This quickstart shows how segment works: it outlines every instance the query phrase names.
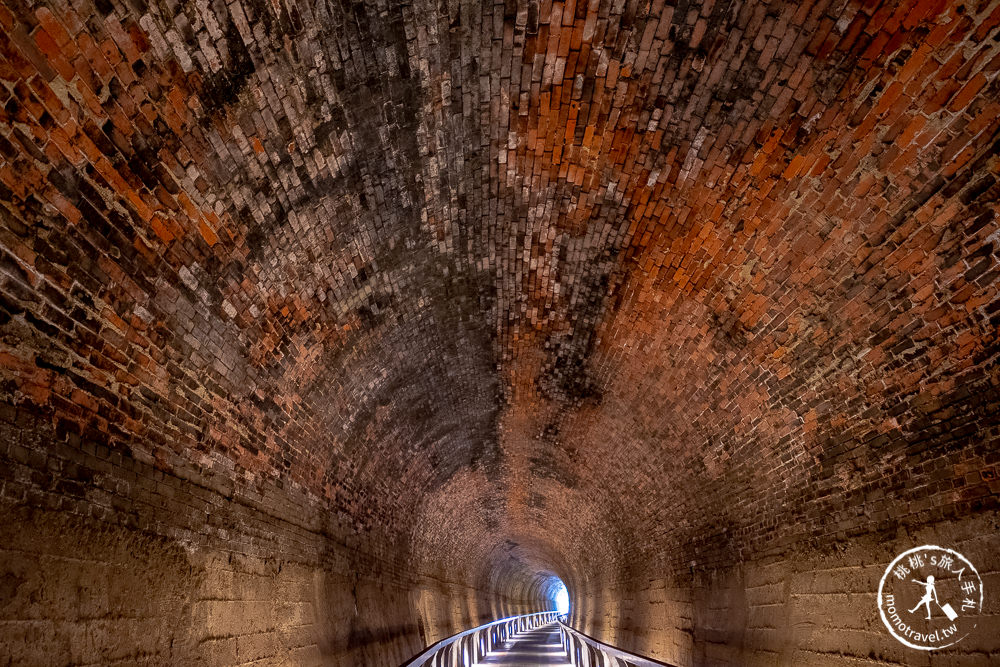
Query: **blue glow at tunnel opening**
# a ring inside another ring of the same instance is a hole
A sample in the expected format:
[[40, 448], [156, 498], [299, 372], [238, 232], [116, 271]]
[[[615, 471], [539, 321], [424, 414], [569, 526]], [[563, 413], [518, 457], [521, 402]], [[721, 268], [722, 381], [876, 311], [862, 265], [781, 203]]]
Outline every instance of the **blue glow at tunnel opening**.
[[567, 614], [569, 610], [569, 595], [566, 586], [560, 580], [553, 590], [552, 602], [554, 603], [556, 611], [560, 614]]

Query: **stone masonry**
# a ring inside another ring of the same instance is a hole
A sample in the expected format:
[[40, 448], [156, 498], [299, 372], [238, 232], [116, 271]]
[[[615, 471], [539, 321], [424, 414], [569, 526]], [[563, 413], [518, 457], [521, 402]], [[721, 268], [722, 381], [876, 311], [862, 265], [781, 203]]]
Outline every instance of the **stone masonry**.
[[[546, 608], [555, 575], [568, 584], [573, 625], [598, 639], [678, 665], [989, 666], [1000, 653], [1000, 0], [561, 0], [0, 0], [0, 665], [398, 665], [434, 641], [494, 618]], [[880, 623], [874, 595], [886, 563], [912, 545], [943, 542], [977, 562], [988, 594], [977, 633], [947, 650], [923, 654], [898, 644]]]

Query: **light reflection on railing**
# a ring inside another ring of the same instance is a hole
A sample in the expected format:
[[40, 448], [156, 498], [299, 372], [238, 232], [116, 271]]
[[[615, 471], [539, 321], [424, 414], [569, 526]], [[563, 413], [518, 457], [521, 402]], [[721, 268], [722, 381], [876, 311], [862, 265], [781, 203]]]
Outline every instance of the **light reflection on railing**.
[[575, 630], [565, 624], [566, 616], [559, 616], [559, 628], [561, 641], [572, 665], [576, 667], [671, 667], [665, 663], [634, 655], [602, 643]]
[[416, 657], [404, 664], [405, 667], [471, 667], [484, 657], [497, 646], [502, 644], [515, 634], [555, 621], [557, 617], [557, 611], [516, 616], [492, 622], [449, 637], [433, 645]]

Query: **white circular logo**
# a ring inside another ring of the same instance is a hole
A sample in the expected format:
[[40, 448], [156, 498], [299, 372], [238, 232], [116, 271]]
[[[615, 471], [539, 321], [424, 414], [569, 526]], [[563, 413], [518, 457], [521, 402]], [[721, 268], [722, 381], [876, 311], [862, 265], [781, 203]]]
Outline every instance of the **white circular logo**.
[[983, 605], [983, 591], [982, 580], [972, 563], [958, 552], [937, 546], [925, 545], [908, 550], [896, 557], [888, 567], [881, 579], [878, 592], [878, 605], [882, 620], [893, 636], [908, 647], [921, 650], [932, 650], [948, 647], [960, 641], [974, 629]]

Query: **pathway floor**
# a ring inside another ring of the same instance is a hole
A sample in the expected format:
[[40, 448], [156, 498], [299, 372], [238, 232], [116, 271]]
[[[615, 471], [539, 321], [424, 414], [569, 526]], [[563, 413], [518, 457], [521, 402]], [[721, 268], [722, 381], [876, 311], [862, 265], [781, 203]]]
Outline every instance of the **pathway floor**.
[[502, 665], [508, 667], [558, 666], [568, 667], [570, 664], [561, 644], [557, 623], [551, 623], [515, 636], [497, 648], [478, 664], [483, 665]]

